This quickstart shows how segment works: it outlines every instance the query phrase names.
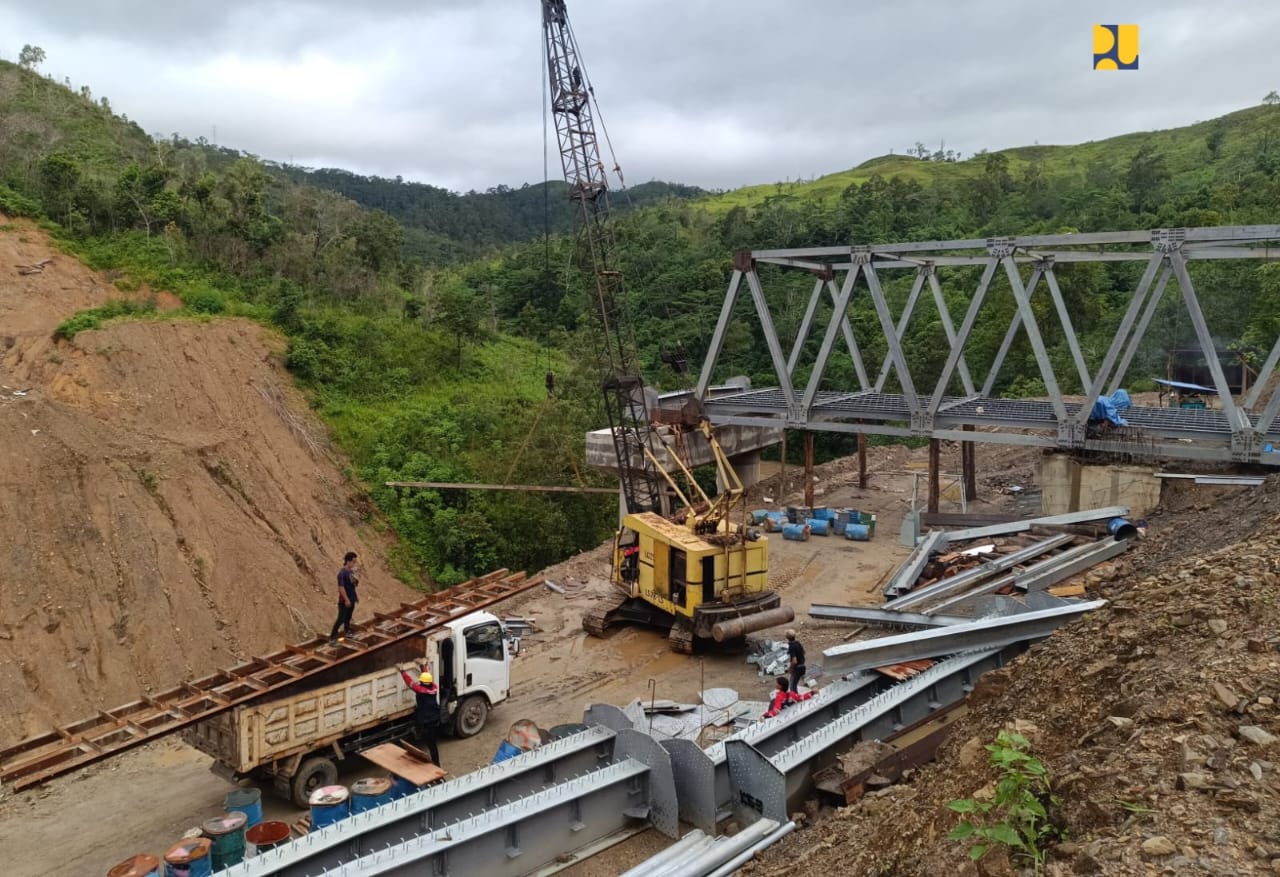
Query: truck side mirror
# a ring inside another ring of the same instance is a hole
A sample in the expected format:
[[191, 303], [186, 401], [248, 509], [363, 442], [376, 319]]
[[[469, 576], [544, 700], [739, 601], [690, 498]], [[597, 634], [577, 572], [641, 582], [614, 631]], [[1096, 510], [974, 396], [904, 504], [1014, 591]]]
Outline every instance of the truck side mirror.
[[518, 656], [520, 651], [521, 641], [519, 637], [515, 636], [508, 637], [509, 652], [512, 657]]

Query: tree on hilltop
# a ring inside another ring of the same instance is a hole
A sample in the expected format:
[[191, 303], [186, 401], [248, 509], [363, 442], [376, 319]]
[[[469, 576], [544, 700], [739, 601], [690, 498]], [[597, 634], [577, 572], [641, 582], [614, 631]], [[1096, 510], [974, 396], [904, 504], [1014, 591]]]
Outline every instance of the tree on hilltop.
[[23, 68], [33, 70], [46, 60], [46, 53], [41, 47], [27, 44], [22, 47], [19, 57], [19, 65]]

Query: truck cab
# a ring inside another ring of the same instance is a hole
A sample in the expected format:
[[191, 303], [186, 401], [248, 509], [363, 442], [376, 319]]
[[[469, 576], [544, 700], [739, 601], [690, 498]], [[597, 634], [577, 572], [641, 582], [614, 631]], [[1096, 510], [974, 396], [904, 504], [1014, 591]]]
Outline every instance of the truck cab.
[[485, 724], [491, 707], [507, 698], [510, 686], [510, 654], [506, 632], [498, 618], [486, 612], [477, 612], [452, 622], [427, 636], [425, 662], [440, 688], [442, 705], [451, 717], [454, 737], [468, 738], [479, 732]]

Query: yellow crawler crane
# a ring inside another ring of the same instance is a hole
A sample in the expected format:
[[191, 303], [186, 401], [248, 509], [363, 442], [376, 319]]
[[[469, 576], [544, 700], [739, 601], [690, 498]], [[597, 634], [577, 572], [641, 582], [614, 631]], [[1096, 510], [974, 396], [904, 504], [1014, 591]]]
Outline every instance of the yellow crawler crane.
[[669, 629], [669, 641], [673, 650], [691, 654], [695, 639], [733, 640], [753, 631], [788, 622], [795, 615], [768, 586], [768, 539], [758, 529], [748, 526], [745, 515], [743, 486], [705, 419], [698, 425], [714, 454], [723, 490], [714, 500], [707, 497], [678, 456], [664, 443], [666, 450], [700, 500], [695, 507], [663, 465], [645, 448], [650, 464], [661, 474], [684, 507], [669, 519], [653, 511], [627, 514], [615, 536], [611, 579], [621, 592], [615, 604], [591, 610], [583, 619], [584, 630], [601, 637], [610, 626], [630, 621]]

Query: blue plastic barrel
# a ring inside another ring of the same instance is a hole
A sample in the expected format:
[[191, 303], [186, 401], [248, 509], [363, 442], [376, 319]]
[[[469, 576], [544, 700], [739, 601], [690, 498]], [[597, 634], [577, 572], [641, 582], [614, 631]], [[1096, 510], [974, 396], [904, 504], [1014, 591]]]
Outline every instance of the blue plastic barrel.
[[491, 763], [497, 764], [515, 757], [522, 754], [522, 750], [517, 747], [506, 740], [502, 740]]
[[391, 792], [394, 799], [404, 797], [415, 793], [419, 790], [418, 786], [405, 778], [393, 775], [392, 779], [393, 783]]
[[165, 868], [164, 873], [165, 877], [212, 877], [212, 861], [211, 857], [212, 841], [204, 837], [186, 838], [172, 846], [164, 856]]
[[228, 812], [242, 812], [247, 816], [246, 828], [250, 828], [260, 823], [263, 819], [263, 814], [260, 789], [250, 787], [235, 789], [224, 797], [224, 809]]
[[831, 521], [826, 518], [815, 518], [807, 519], [806, 523], [809, 528], [812, 535], [825, 536], [830, 535], [831, 527]]
[[766, 509], [756, 509], [751, 512], [753, 523], [758, 525], [762, 524], [770, 513], [770, 510]]
[[783, 526], [782, 531], [784, 540], [797, 541], [807, 541], [810, 534], [810, 529], [808, 525], [804, 524], [787, 524]]
[[312, 828], [318, 829], [346, 818], [350, 815], [350, 802], [348, 789], [340, 784], [316, 789], [309, 798]]
[[781, 531], [788, 522], [787, 514], [783, 512], [770, 512], [766, 515], [765, 522], [765, 529], [769, 532], [776, 532]]
[[108, 873], [108, 877], [161, 877], [160, 860], [151, 854], [139, 854], [131, 857], [112, 868]]
[[245, 848], [245, 830], [247, 819], [245, 813], [238, 811], [205, 821], [202, 827], [202, 833], [212, 841], [211, 859], [214, 871], [221, 871], [244, 860]]
[[836, 510], [824, 507], [817, 507], [812, 510], [811, 518], [821, 520], [830, 521], [835, 519], [837, 515]]
[[870, 526], [858, 523], [851, 523], [846, 526], [844, 533], [847, 539], [855, 541], [869, 541], [870, 537]]
[[1116, 541], [1121, 541], [1138, 536], [1138, 528], [1126, 519], [1117, 517], [1109, 520], [1107, 526], [1108, 533], [1114, 537]]
[[392, 794], [393, 784], [392, 779], [385, 777], [372, 777], [359, 780], [351, 785], [351, 810], [353, 814], [371, 810], [393, 800]]

